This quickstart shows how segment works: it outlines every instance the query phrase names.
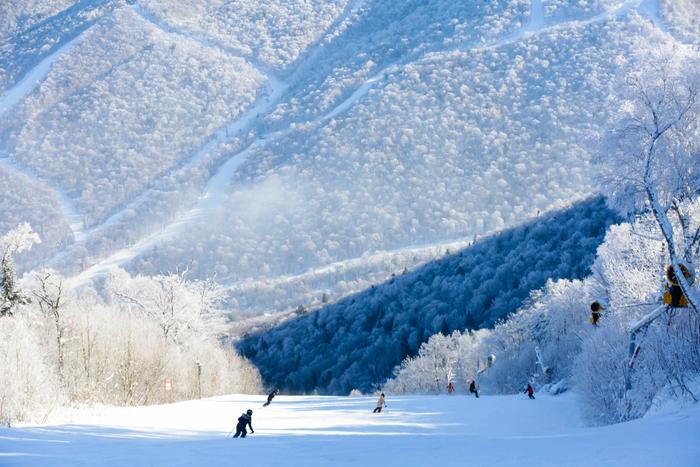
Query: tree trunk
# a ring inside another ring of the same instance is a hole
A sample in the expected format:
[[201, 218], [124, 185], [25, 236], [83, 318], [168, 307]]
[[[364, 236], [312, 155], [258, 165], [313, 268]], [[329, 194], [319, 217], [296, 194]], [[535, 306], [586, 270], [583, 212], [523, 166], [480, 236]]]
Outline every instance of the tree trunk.
[[659, 226], [666, 241], [673, 269], [682, 291], [695, 313], [698, 313], [700, 305], [700, 298], [688, 282], [680, 268], [678, 256], [674, 238], [673, 228], [666, 214], [666, 210], [661, 206], [656, 188], [651, 178], [651, 165], [655, 143], [660, 135], [658, 135], [653, 139], [647, 151], [647, 158], [644, 179], [645, 190], [654, 216]]

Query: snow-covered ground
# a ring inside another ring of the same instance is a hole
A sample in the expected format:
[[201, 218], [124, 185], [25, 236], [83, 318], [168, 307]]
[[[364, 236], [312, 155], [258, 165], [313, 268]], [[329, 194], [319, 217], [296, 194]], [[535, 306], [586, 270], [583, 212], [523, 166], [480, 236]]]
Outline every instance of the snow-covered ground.
[[[697, 466], [700, 458], [700, 404], [678, 411], [655, 415], [628, 423], [603, 427], [587, 427], [578, 414], [576, 401], [573, 395], [554, 397], [542, 395], [532, 402], [524, 396], [484, 396], [478, 399], [461, 395], [389, 397], [387, 410], [381, 414], [371, 414], [376, 398], [322, 397], [277, 397], [268, 408], [260, 408], [265, 397], [236, 395], [167, 405], [133, 408], [101, 408], [65, 411], [52, 415], [48, 425], [0, 429], [0, 466], [36, 465], [167, 466], [199, 465], [296, 466], [324, 465], [438, 466], [445, 465], [535, 466]], [[230, 439], [229, 433], [240, 413], [252, 407], [255, 433], [244, 439]]]

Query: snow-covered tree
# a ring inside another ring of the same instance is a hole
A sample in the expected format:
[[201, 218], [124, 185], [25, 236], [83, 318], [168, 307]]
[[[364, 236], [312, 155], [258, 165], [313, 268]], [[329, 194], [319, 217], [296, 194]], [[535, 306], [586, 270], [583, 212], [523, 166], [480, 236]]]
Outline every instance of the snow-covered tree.
[[191, 281], [187, 278], [188, 268], [172, 274], [152, 276], [131, 276], [123, 270], [114, 270], [110, 276], [107, 287], [114, 300], [122, 303], [128, 307], [135, 308], [151, 317], [159, 324], [163, 337], [174, 342], [183, 342], [187, 335], [196, 334], [220, 335], [223, 331], [222, 324], [223, 316], [218, 306], [224, 295], [222, 287], [209, 280]]
[[484, 335], [484, 331], [470, 332], [464, 332], [456, 331], [449, 335], [436, 334], [420, 347], [418, 355], [406, 358], [394, 371], [394, 378], [387, 382], [383, 389], [393, 393], [408, 393], [435, 392], [439, 393], [447, 391], [448, 383], [452, 382], [458, 390], [466, 392], [470, 382], [475, 378], [479, 362], [478, 353], [480, 338]]
[[697, 219], [692, 217], [690, 211], [700, 192], [700, 58], [697, 53], [679, 50], [671, 57], [662, 50], [654, 56], [645, 56], [641, 66], [627, 74], [619, 97], [619, 112], [611, 130], [603, 142], [598, 159], [603, 165], [602, 186], [614, 207], [627, 214], [645, 210], [651, 211], [667, 246], [669, 258], [684, 294], [696, 312], [700, 309], [700, 298], [681, 272], [679, 262], [690, 262], [692, 249], [700, 239], [700, 226]]
[[53, 326], [57, 357], [57, 365], [59, 377], [64, 378], [65, 350], [64, 352], [66, 326], [64, 312], [64, 305], [66, 300], [63, 279], [54, 273], [47, 272], [36, 275], [36, 285], [32, 292], [41, 311], [42, 315], [50, 320]]
[[29, 299], [18, 288], [16, 281], [16, 275], [13, 257], [16, 253], [28, 250], [35, 244], [40, 242], [39, 236], [34, 232], [29, 224], [23, 223], [0, 238], [0, 252], [2, 256], [0, 258], [0, 317], [6, 316], [12, 314], [14, 309], [19, 305], [26, 304]]

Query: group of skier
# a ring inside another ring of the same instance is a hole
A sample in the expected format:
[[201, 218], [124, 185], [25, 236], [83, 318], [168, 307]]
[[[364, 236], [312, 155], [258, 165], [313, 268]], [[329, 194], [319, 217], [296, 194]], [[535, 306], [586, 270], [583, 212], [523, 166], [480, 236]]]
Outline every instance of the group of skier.
[[[474, 394], [476, 398], [479, 398], [479, 393], [476, 384], [476, 380], [471, 380], [469, 387], [469, 393]], [[534, 388], [529, 382], [526, 387], [524, 392], [528, 395], [529, 399], [535, 399], [534, 394]], [[448, 394], [452, 394], [455, 389], [453, 383], [449, 382], [447, 386], [447, 390]], [[384, 396], [382, 393], [382, 397]]]
[[[245, 438], [248, 432], [246, 428], [250, 428], [250, 433], [254, 433], [254, 430], [252, 426], [252, 419], [253, 411], [249, 409], [239, 417], [233, 437], [236, 438], [240, 437]], [[378, 399], [373, 413], [381, 413], [383, 408], [387, 407], [384, 393], [381, 393]], [[267, 400], [263, 405], [263, 407], [269, 406], [275, 396], [280, 393], [278, 389], [274, 389], [268, 396]], [[476, 384], [476, 381], [472, 380], [469, 386], [469, 392], [475, 395], [476, 398], [480, 398]], [[534, 399], [534, 388], [529, 382], [524, 392], [528, 395], [529, 399]], [[448, 382], [448, 393], [451, 394], [454, 390], [454, 386], [452, 382]]]
[[[252, 419], [253, 411], [249, 409], [238, 418], [235, 433], [232, 438], [239, 438], [237, 437], [245, 438], [247, 434], [246, 427], [250, 428], [250, 433], [253, 434], [254, 430], [252, 426]], [[267, 401], [263, 405], [263, 407], [269, 406], [274, 398], [279, 392], [279, 390], [275, 388], [268, 396]]]
[[[469, 392], [475, 395], [476, 398], [479, 398], [479, 395], [475, 380], [472, 380], [469, 386]], [[535, 399], [534, 394], [534, 389], [531, 383], [528, 383], [526, 387], [524, 392], [528, 395], [529, 399]], [[449, 382], [447, 388], [449, 395], [454, 391], [454, 386], [452, 382]]]

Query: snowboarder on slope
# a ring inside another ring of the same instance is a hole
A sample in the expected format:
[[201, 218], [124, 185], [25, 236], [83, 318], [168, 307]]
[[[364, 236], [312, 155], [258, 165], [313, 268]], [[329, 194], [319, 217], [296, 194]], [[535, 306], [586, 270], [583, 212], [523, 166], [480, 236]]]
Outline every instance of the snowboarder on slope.
[[449, 382], [447, 387], [448, 393], [449, 394], [451, 394], [454, 390], [454, 386], [452, 382]]
[[469, 387], [469, 392], [475, 394], [476, 398], [479, 398], [478, 389], [477, 391], [476, 382], [473, 380], [472, 380]]
[[376, 407], [373, 412], [374, 413], [381, 413], [383, 407], [386, 407], [387, 405], [385, 401], [385, 394], [383, 393], [382, 392], [377, 402]]
[[529, 382], [525, 391], [528, 395], [529, 399], [535, 399], [534, 394], [534, 389], [530, 383]]
[[253, 411], [248, 408], [247, 412], [242, 414], [238, 419], [238, 423], [236, 427], [236, 432], [233, 438], [239, 438], [237, 437], [245, 438], [247, 434], [246, 425], [250, 426], [250, 432], [254, 433], [252, 425], [252, 417]]
[[263, 404], [263, 407], [269, 406], [272, 400], [279, 392], [279, 390], [275, 388], [272, 392], [268, 395], [267, 402]]

